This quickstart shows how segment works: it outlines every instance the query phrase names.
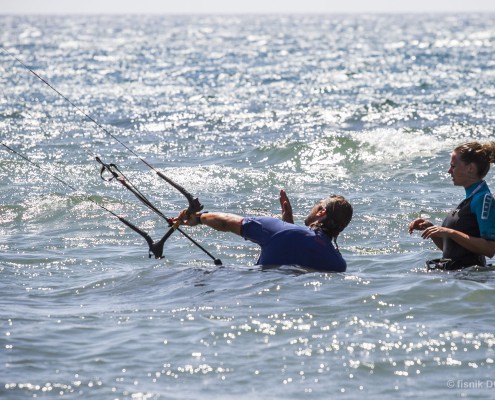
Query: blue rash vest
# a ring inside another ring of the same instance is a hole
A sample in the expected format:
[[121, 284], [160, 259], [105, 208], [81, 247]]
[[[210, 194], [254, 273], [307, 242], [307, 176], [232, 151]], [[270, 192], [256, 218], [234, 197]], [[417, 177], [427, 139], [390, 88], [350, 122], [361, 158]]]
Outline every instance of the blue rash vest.
[[[466, 197], [445, 219], [442, 226], [457, 230], [470, 236], [483, 238], [487, 240], [495, 240], [495, 200], [490, 192], [486, 182], [482, 181], [472, 185], [466, 189]], [[485, 257], [471, 252], [457, 243], [453, 240], [449, 238], [443, 238], [443, 257], [452, 260], [452, 264], [448, 269], [454, 269], [466, 267], [472, 265], [486, 265], [486, 261]]]
[[476, 215], [477, 220], [480, 232], [480, 237], [489, 240], [495, 240], [495, 201], [485, 181], [480, 182], [482, 183], [478, 183], [466, 188], [466, 200], [474, 192], [479, 184], [481, 184], [480, 189], [472, 196], [471, 207], [471, 212]]
[[346, 271], [346, 262], [334, 246], [330, 237], [320, 230], [316, 230], [284, 222], [276, 218], [268, 217], [245, 217], [242, 222], [241, 231], [241, 236], [261, 246], [261, 253], [257, 262], [258, 265], [296, 265], [322, 271], [341, 272]]

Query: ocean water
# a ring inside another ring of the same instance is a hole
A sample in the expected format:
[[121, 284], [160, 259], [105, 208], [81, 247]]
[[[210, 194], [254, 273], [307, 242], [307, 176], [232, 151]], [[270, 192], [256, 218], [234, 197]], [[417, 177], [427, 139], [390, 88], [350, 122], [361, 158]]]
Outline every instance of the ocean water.
[[[407, 233], [408, 222], [421, 215], [437, 222], [464, 197], [463, 188], [454, 187], [447, 172], [452, 147], [467, 140], [489, 141], [495, 138], [495, 15], [134, 16], [0, 17], [0, 140], [74, 187], [74, 191], [6, 149], [0, 147], [0, 397], [4, 399], [48, 398], [91, 399], [285, 399], [463, 397], [492, 399], [495, 392], [494, 269], [451, 272], [426, 271], [424, 261], [439, 256], [432, 243]], [[240, 238], [201, 227], [183, 229], [224, 264], [217, 267], [205, 253], [176, 231], [166, 243], [164, 260], [149, 259], [145, 241], [109, 213], [95, 206], [88, 197], [147, 230], [156, 239], [168, 228], [118, 183], [101, 181], [95, 156], [118, 165], [166, 216], [174, 216], [187, 205], [184, 196], [161, 180], [130, 152], [20, 64], [13, 54], [141, 157], [199, 197], [206, 210], [234, 212], [243, 215], [281, 215], [277, 192], [284, 187], [291, 198], [297, 223], [301, 223], [315, 202], [332, 193], [344, 194], [354, 205], [354, 219], [338, 241], [349, 267], [345, 274], [329, 274], [288, 266], [264, 269], [255, 265], [258, 247]], [[486, 179], [493, 190], [495, 181], [492, 171]]]

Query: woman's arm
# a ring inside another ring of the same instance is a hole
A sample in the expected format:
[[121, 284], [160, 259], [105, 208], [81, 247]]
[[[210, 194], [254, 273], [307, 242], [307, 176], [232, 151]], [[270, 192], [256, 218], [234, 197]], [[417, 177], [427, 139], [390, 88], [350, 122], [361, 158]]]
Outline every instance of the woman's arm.
[[421, 236], [426, 239], [430, 238], [435, 241], [435, 239], [440, 240], [446, 237], [454, 241], [471, 252], [491, 258], [495, 255], [495, 241], [492, 241], [481, 238], [470, 236], [462, 232], [448, 228], [436, 226], [431, 226], [424, 230]]

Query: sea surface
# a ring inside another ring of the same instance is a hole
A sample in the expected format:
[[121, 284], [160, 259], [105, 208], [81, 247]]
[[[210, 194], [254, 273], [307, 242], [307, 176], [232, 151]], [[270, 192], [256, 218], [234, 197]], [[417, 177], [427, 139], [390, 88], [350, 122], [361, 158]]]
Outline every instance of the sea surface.
[[[0, 16], [0, 141], [29, 159], [34, 165], [0, 145], [0, 397], [4, 399], [170, 399], [493, 398], [495, 394], [495, 268], [451, 272], [427, 271], [424, 261], [441, 256], [432, 243], [406, 231], [410, 221], [421, 216], [438, 223], [465, 196], [462, 188], [454, 187], [447, 172], [453, 146], [469, 140], [489, 141], [495, 139], [495, 14], [438, 15], [150, 16]], [[188, 205], [185, 197], [157, 176], [142, 160], [183, 186], [209, 210], [241, 214], [280, 216], [279, 189], [288, 191], [298, 225], [317, 201], [333, 193], [345, 195], [354, 205], [354, 219], [337, 241], [349, 268], [342, 274], [314, 272], [296, 266], [256, 267], [257, 246], [238, 237], [199, 226], [182, 230], [224, 265], [218, 265], [187, 237], [176, 231], [165, 244], [164, 259], [149, 258], [145, 241], [97, 203], [143, 228], [156, 240], [168, 230], [166, 222], [146, 208], [118, 182], [101, 180], [97, 155], [106, 163], [115, 163], [154, 205], [170, 218]], [[495, 178], [492, 170], [486, 180], [494, 190]]]

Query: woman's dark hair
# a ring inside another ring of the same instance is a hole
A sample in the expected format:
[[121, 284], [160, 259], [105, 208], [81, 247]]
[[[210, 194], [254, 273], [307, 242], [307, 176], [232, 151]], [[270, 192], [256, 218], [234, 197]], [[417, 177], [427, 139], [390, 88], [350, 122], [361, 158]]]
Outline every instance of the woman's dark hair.
[[479, 177], [484, 178], [489, 172], [491, 163], [495, 163], [495, 142], [491, 142], [483, 144], [476, 142], [468, 142], [455, 147], [454, 152], [458, 153], [461, 160], [462, 161], [467, 164], [473, 163], [476, 165]]
[[333, 239], [337, 249], [338, 247], [336, 240], [339, 234], [345, 229], [352, 219], [353, 211], [352, 205], [342, 196], [336, 195], [332, 195], [321, 202], [322, 208], [325, 208], [327, 216], [325, 220], [319, 223], [315, 224], [316, 228], [320, 229]]

